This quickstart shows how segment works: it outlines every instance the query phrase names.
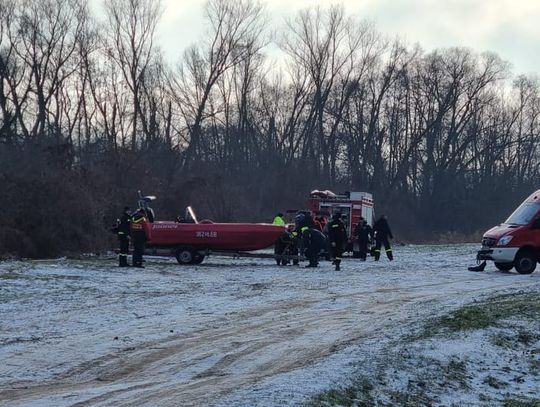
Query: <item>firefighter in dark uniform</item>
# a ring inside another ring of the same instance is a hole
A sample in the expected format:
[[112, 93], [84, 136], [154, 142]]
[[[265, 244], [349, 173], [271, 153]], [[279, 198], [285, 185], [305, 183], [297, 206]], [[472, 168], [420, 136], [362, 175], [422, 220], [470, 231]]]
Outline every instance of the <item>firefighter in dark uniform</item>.
[[299, 212], [295, 218], [295, 229], [290, 235], [298, 242], [298, 246], [301, 251], [309, 261], [309, 264], [305, 267], [318, 267], [318, 260], [320, 252], [326, 247], [326, 237], [322, 232], [316, 229], [312, 218], [310, 214], [305, 212]]
[[130, 228], [131, 216], [129, 207], [124, 207], [123, 213], [118, 223], [117, 232], [119, 243], [120, 248], [119, 257], [119, 267], [127, 267], [129, 266], [128, 262], [129, 246]]
[[370, 242], [373, 237], [373, 233], [372, 229], [364, 218], [360, 218], [359, 222], [354, 231], [354, 237], [358, 240], [359, 250], [360, 259], [364, 261], [366, 260], [368, 251], [368, 247]]
[[145, 211], [143, 209], [139, 209], [133, 216], [131, 220], [131, 237], [133, 244], [133, 266], [143, 268], [142, 261], [143, 263], [143, 255], [147, 238], [145, 227], [147, 220]]
[[386, 216], [382, 215], [375, 223], [373, 227], [373, 231], [375, 238], [375, 259], [377, 262], [380, 258], [382, 245], [384, 245], [387, 256], [390, 261], [394, 260], [392, 250], [389, 239], [394, 239], [390, 229]]
[[301, 229], [301, 234], [303, 246], [305, 249], [305, 257], [309, 260], [309, 264], [305, 267], [317, 267], [318, 263], [319, 257], [321, 250], [325, 249], [327, 242], [325, 235], [319, 230], [314, 227], [308, 227], [306, 226]]
[[332, 216], [332, 220], [327, 224], [328, 236], [330, 243], [330, 249], [336, 271], [340, 271], [340, 265], [343, 252], [344, 246], [348, 238], [346, 229], [344, 224], [341, 219], [341, 214], [337, 213]]
[[[289, 259], [285, 258], [282, 258], [282, 256], [298, 256], [298, 251], [297, 242], [292, 233], [286, 232], [281, 236], [277, 239], [275, 243], [274, 250], [275, 258], [277, 265], [285, 265], [289, 264]], [[294, 258], [293, 263], [294, 265], [298, 265], [298, 260]]]

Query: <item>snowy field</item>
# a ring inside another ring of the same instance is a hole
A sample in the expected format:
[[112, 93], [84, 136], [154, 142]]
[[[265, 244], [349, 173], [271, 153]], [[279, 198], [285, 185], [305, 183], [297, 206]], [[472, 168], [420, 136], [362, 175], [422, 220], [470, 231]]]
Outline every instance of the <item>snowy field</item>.
[[[294, 266], [278, 267], [273, 260], [210, 257], [198, 266], [179, 266], [174, 259], [146, 257], [146, 269], [117, 268], [114, 257], [0, 263], [0, 406], [284, 406], [317, 404], [313, 395], [363, 380], [368, 380], [372, 404], [401, 405], [391, 394], [429, 394], [424, 405], [496, 405], [509, 397], [538, 398], [539, 376], [533, 374], [539, 354], [539, 337], [530, 337], [525, 349], [499, 348], [489, 342], [490, 330], [470, 331], [442, 338], [406, 342], [406, 338], [420, 334], [429, 320], [488, 297], [511, 293], [540, 293], [540, 270], [528, 276], [496, 271], [491, 263], [483, 274], [468, 272], [467, 266], [473, 264], [476, 245], [395, 247], [395, 262], [383, 258], [380, 262], [345, 259], [340, 273], [324, 260], [317, 270]], [[466, 376], [467, 384], [443, 380], [438, 372], [443, 368]], [[512, 355], [530, 349], [529, 362]], [[419, 371], [432, 378], [428, 384], [419, 379]], [[514, 330], [507, 327], [504, 335], [511, 340]]]

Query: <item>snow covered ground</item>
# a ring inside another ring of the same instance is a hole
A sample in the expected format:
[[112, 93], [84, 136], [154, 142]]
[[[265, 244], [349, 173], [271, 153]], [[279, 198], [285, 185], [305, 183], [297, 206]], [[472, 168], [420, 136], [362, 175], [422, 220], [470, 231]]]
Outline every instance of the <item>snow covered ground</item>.
[[[496, 294], [540, 292], [540, 271], [527, 276], [496, 271], [491, 264], [485, 273], [470, 273], [466, 267], [473, 263], [476, 245], [395, 247], [396, 262], [346, 259], [339, 273], [326, 261], [317, 270], [293, 266], [279, 267], [271, 260], [210, 257], [198, 266], [179, 266], [174, 259], [147, 258], [146, 269], [117, 268], [114, 257], [0, 263], [0, 406], [284, 406], [316, 403], [314, 395], [333, 388], [349, 386], [368, 379], [371, 402], [401, 404], [396, 394], [417, 394], [416, 404], [422, 404], [423, 393], [430, 395], [424, 405], [494, 405], [510, 396], [531, 398], [538, 397], [539, 377], [533, 375], [540, 355], [538, 336], [522, 341], [527, 347], [497, 347], [488, 341], [495, 334], [510, 341], [517, 333], [519, 320], [495, 333], [489, 329], [407, 342], [407, 338], [421, 333], [427, 320]], [[515, 359], [516, 352], [529, 352], [528, 359]]]

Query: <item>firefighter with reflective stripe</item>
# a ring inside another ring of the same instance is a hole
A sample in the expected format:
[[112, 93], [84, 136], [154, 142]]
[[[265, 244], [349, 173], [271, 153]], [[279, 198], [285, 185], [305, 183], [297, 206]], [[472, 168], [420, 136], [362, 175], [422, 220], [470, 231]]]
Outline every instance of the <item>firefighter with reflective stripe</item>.
[[274, 218], [272, 224], [277, 225], [285, 225], [284, 216], [282, 213], [277, 213], [277, 214]]
[[326, 248], [326, 238], [323, 233], [315, 228], [313, 220], [310, 214], [305, 212], [299, 212], [295, 217], [295, 229], [291, 234], [291, 236], [299, 241], [299, 251], [304, 254], [309, 261], [309, 264], [305, 267], [317, 267], [319, 255], [322, 249]]
[[382, 215], [375, 223], [373, 227], [373, 231], [375, 238], [375, 260], [378, 261], [380, 257], [381, 253], [381, 249], [382, 245], [384, 245], [387, 256], [390, 261], [394, 260], [392, 250], [389, 239], [394, 239], [386, 217], [385, 215]]
[[[274, 250], [275, 258], [277, 265], [285, 265], [289, 264], [289, 259], [285, 258], [282, 258], [282, 256], [298, 256], [298, 242], [293, 233], [286, 232], [282, 236], [277, 239], [275, 243]], [[298, 259], [294, 259], [293, 262], [294, 265], [298, 265]]]
[[340, 265], [342, 257], [344, 246], [348, 238], [346, 229], [344, 224], [341, 219], [341, 214], [337, 213], [332, 216], [332, 220], [326, 225], [328, 232], [328, 238], [330, 242], [330, 249], [336, 271], [340, 271]]
[[147, 224], [147, 220], [145, 212], [143, 209], [139, 209], [133, 216], [131, 220], [131, 236], [133, 244], [133, 267], [145, 267], [142, 265], [143, 259], [143, 255], [146, 241], [148, 237], [146, 232]]
[[130, 225], [131, 219], [130, 208], [126, 206], [120, 219], [118, 223], [117, 232], [119, 243], [120, 248], [119, 257], [119, 267], [128, 267], [129, 242], [130, 232]]

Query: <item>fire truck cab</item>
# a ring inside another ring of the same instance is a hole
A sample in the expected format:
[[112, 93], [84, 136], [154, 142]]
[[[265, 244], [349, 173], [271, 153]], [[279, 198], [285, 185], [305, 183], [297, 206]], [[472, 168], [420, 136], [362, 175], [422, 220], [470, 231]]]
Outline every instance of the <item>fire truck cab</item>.
[[371, 193], [363, 192], [346, 192], [342, 194], [336, 194], [330, 191], [312, 190], [307, 202], [309, 210], [315, 215], [320, 214], [330, 216], [334, 213], [341, 213], [346, 227], [349, 238], [346, 251], [352, 251], [354, 256], [358, 254], [358, 248], [353, 237], [353, 232], [361, 217], [365, 219], [371, 227], [374, 219], [373, 198]]

